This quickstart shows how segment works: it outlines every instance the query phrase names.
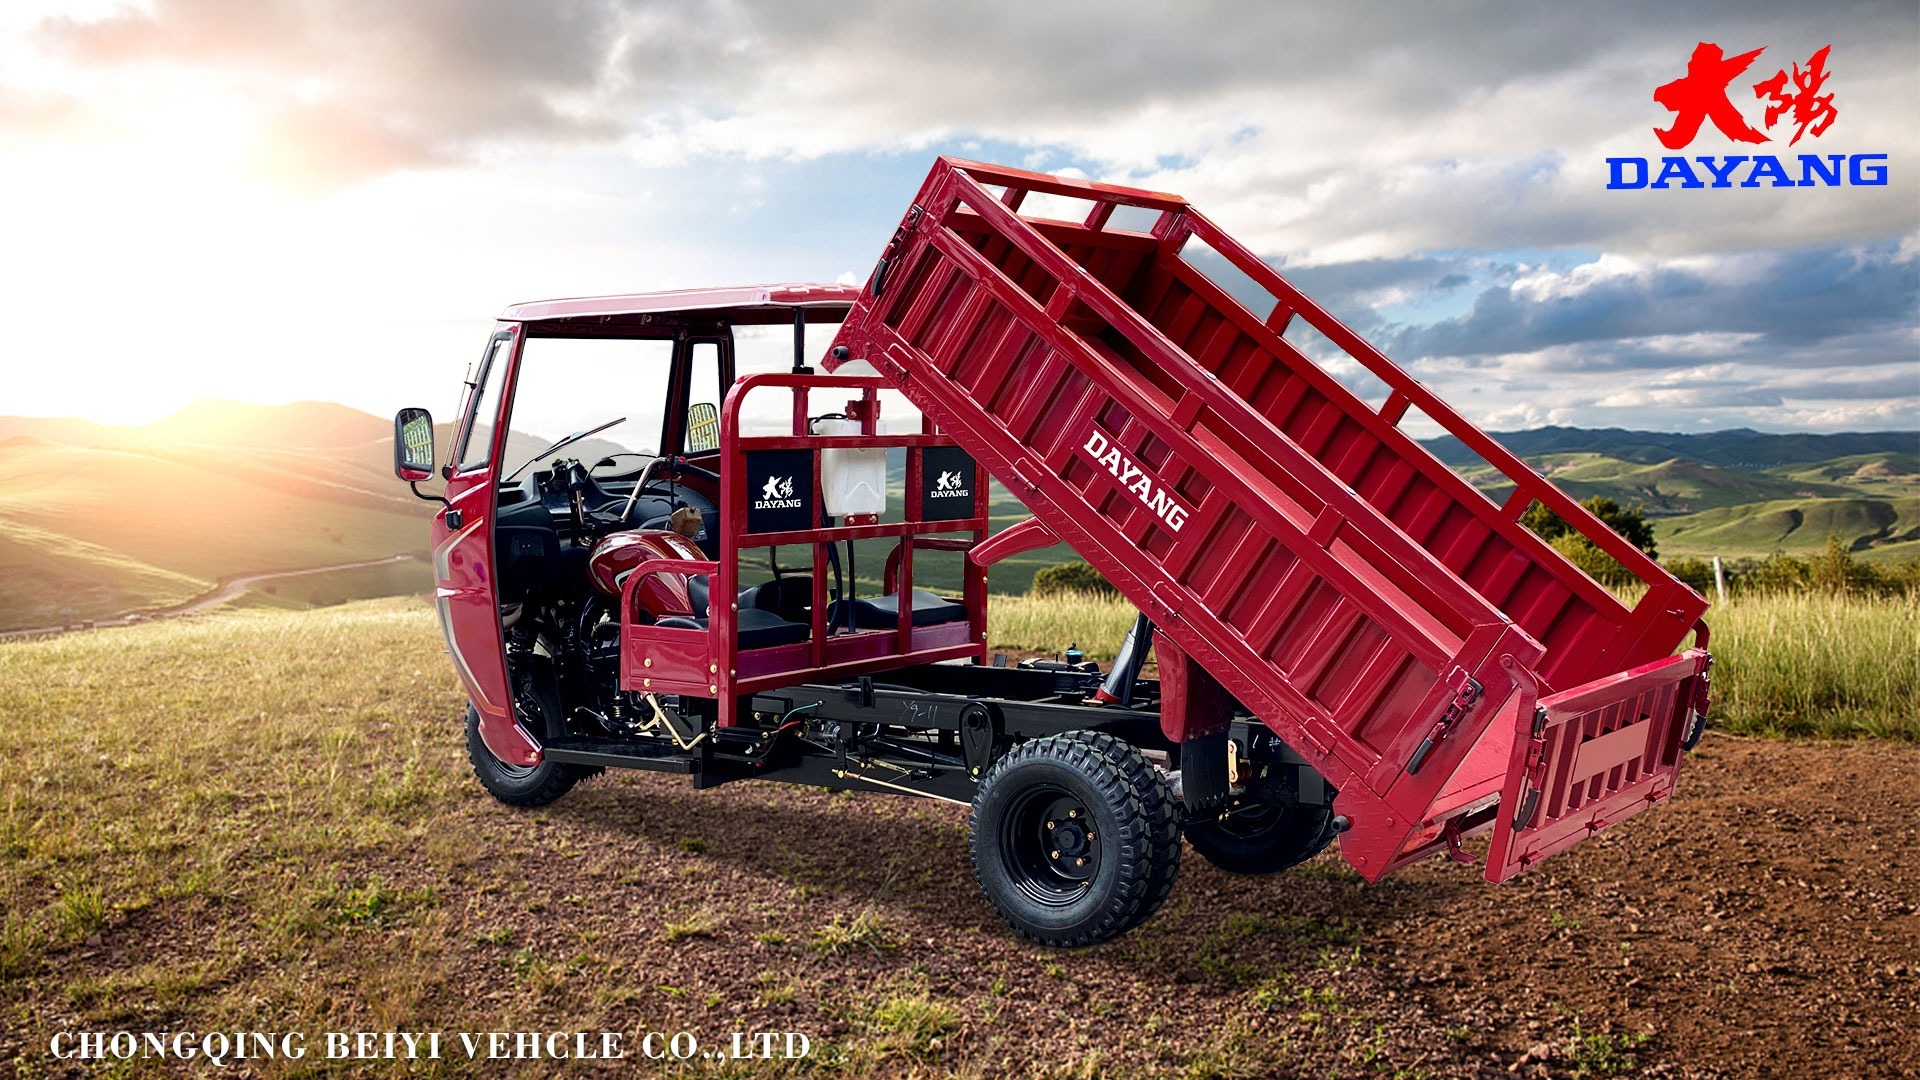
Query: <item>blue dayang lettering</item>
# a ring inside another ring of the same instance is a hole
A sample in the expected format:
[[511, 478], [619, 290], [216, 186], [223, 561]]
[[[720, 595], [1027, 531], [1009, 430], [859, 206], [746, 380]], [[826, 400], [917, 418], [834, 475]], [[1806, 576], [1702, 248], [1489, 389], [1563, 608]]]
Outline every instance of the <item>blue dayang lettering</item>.
[[1705, 167], [1712, 177], [1711, 188], [1728, 188], [1732, 186], [1730, 178], [1735, 167], [1749, 159], [1744, 155], [1734, 155], [1719, 159], [1723, 164], [1719, 167], [1715, 166], [1716, 159], [1710, 155], [1695, 158]]
[[[1715, 156], [1701, 155], [1690, 160], [1676, 156], [1662, 157], [1660, 170], [1649, 181], [1650, 161], [1643, 157], [1607, 157], [1608, 179], [1607, 190], [1727, 188], [1751, 188], [1770, 186], [1777, 188], [1862, 186], [1888, 186], [1889, 180], [1888, 154], [1882, 153], [1796, 155], [1800, 178], [1796, 180], [1778, 156], [1768, 154]], [[1747, 165], [1744, 179], [1738, 179], [1741, 165]], [[1711, 182], [1701, 180], [1701, 169]]]
[[1649, 186], [1653, 188], [1666, 188], [1670, 186], [1668, 180], [1673, 179], [1681, 180], [1680, 186], [1684, 188], [1699, 188], [1705, 186], [1693, 172], [1686, 159], [1682, 157], [1667, 156], [1661, 159], [1662, 167], [1656, 179]]
[[1774, 187], [1791, 187], [1796, 186], [1788, 176], [1778, 158], [1772, 155], [1756, 155], [1753, 166], [1748, 178], [1740, 185], [1745, 188], [1756, 188], [1761, 186], [1760, 181], [1763, 176], [1772, 176]]
[[[1849, 159], [1849, 183], [1856, 186], [1886, 186], [1888, 182], [1887, 154], [1882, 153], [1852, 154]], [[1884, 164], [1869, 166], [1868, 162], [1880, 162]]]
[[1824, 186], [1840, 186], [1845, 156], [1836, 154], [1829, 156], [1831, 167], [1830, 171], [1818, 155], [1801, 154], [1799, 158], [1801, 169], [1801, 178], [1798, 186], [1807, 187], [1818, 186], [1812, 176], [1817, 174], [1824, 182]]
[[[1637, 189], [1646, 187], [1648, 182], [1646, 159], [1637, 157], [1608, 157], [1609, 175], [1608, 189]], [[1626, 166], [1631, 166], [1633, 170], [1632, 179], [1627, 179]]]

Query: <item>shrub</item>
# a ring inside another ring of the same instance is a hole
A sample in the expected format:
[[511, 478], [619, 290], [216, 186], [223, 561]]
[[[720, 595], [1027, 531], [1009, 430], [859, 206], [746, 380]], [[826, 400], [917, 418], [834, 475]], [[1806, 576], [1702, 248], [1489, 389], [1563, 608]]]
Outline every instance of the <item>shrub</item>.
[[1566, 531], [1550, 540], [1550, 545], [1597, 582], [1612, 587], [1625, 587], [1637, 580], [1615, 559], [1601, 550], [1580, 534]]
[[1102, 596], [1117, 596], [1117, 591], [1099, 572], [1084, 561], [1073, 561], [1045, 567], [1035, 574], [1030, 591], [1031, 596], [1041, 597], [1071, 594]]
[[[1580, 504], [1625, 539], [1650, 556], [1657, 554], [1653, 531], [1640, 506], [1623, 508], [1614, 499], [1595, 495]], [[1536, 501], [1528, 507], [1521, 520], [1528, 528], [1550, 542], [1564, 536], [1578, 536], [1565, 520], [1543, 504]]]
[[1665, 563], [1665, 568], [1676, 578], [1704, 595], [1710, 595], [1714, 587], [1714, 574], [1711, 562], [1693, 557], [1684, 556], [1671, 559]]
[[1824, 593], [1841, 596], [1896, 596], [1920, 592], [1920, 558], [1888, 565], [1857, 560], [1849, 546], [1837, 536], [1830, 536], [1825, 551], [1809, 558], [1776, 552], [1764, 559], [1740, 559], [1728, 564], [1729, 589], [1737, 592], [1767, 594]]

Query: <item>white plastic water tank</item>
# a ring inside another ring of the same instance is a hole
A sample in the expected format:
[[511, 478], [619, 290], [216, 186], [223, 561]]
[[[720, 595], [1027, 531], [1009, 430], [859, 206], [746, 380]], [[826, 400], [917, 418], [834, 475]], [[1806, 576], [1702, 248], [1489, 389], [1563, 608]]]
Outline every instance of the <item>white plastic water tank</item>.
[[[858, 514], [882, 514], [886, 507], [886, 448], [856, 448], [836, 449], [829, 446], [821, 452], [822, 484], [826, 515], [837, 518]], [[814, 433], [825, 437], [862, 434], [860, 421], [844, 419], [823, 419], [815, 422]], [[885, 420], [877, 420], [875, 434], [885, 434]]]

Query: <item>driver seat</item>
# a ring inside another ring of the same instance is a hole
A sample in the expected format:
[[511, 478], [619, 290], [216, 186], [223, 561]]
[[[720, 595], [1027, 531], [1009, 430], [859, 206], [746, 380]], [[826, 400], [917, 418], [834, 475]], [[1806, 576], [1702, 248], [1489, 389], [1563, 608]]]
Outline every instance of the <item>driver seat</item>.
[[[588, 557], [587, 570], [595, 588], [608, 596], [619, 597], [629, 576], [644, 562], [658, 558], [705, 560], [705, 556], [693, 542], [676, 531], [643, 529], [612, 533], [597, 542]], [[659, 627], [705, 630], [708, 626], [708, 576], [661, 573], [650, 575], [636, 590], [632, 615]], [[805, 641], [811, 632], [807, 622], [783, 618], [784, 605], [762, 604], [760, 595], [766, 585], [742, 590], [736, 624], [741, 649], [756, 649]], [[794, 595], [810, 595], [810, 578]], [[768, 601], [778, 601], [778, 593], [767, 592]]]

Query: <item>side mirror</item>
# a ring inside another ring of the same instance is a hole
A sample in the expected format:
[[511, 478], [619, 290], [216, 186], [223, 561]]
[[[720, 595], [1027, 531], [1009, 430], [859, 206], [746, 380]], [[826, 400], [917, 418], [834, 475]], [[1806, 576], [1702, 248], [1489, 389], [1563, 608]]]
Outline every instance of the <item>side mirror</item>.
[[693, 404], [688, 411], [683, 453], [698, 454], [716, 449], [719, 445], [719, 420], [716, 406], [705, 402]]
[[411, 407], [399, 410], [394, 420], [394, 466], [397, 477], [404, 482], [417, 483], [431, 478], [435, 457], [433, 420], [425, 408]]

